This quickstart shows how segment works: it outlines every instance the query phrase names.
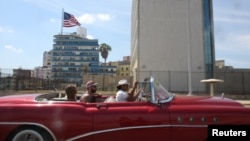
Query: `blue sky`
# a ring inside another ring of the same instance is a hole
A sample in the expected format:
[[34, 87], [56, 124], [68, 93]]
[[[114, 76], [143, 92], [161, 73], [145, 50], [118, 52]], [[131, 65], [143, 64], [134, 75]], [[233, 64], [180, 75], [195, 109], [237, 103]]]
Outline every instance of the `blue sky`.
[[[66, 13], [67, 12], [74, 15], [78, 20], [87, 30], [88, 37], [91, 38], [98, 39], [100, 43], [108, 43], [112, 48], [107, 61], [115, 61], [122, 60], [122, 57], [130, 55], [130, 30], [131, 10], [132, 0], [7, 0], [0, 2], [0, 53], [0, 69], [11, 69], [20, 67], [24, 69], [33, 69], [38, 66], [42, 66], [43, 56], [43, 52], [51, 50], [53, 42], [53, 35], [60, 33], [61, 29], [62, 7]], [[225, 60], [225, 64], [237, 68], [250, 68], [250, 12], [249, 8], [250, 4], [250, 0], [214, 0], [214, 20], [215, 42], [216, 60]], [[72, 27], [70, 28], [63, 28], [64, 33], [76, 32], [77, 27]], [[103, 61], [101, 57], [99, 61]]]

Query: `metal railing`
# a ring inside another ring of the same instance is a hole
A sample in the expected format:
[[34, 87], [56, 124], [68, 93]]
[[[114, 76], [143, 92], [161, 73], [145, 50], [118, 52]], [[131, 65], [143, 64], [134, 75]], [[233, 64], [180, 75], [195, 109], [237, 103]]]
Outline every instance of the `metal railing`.
[[[23, 90], [37, 90], [35, 89], [52, 90], [58, 88], [63, 89], [62, 85], [63, 86], [68, 83], [73, 83], [64, 81], [66, 80], [43, 78], [38, 78], [19, 75], [18, 77], [12, 74], [4, 73], [0, 73], [0, 90], [16, 90], [14, 91]], [[240, 71], [236, 72], [223, 71], [214, 72], [214, 78], [223, 80], [223, 83], [219, 83], [215, 84], [214, 89], [215, 94], [219, 94], [223, 93], [230, 94], [237, 94], [246, 95], [250, 94], [250, 72], [244, 71], [240, 72]], [[159, 82], [163, 84], [163, 86], [171, 92], [186, 93], [189, 91], [188, 82], [188, 72], [161, 71], [145, 71], [141, 72], [136, 72], [146, 76], [152, 76], [156, 78]], [[119, 79], [126, 78], [132, 83], [133, 77], [127, 76], [121, 76], [105, 74], [105, 82], [102, 82], [103, 74], [97, 75], [91, 75], [87, 74], [86, 76], [83, 76], [83, 81], [80, 87], [84, 87], [85, 82], [90, 79], [94, 79], [98, 83], [100, 89], [109, 90], [116, 90], [116, 85]], [[193, 93], [209, 93], [209, 84], [199, 82], [203, 79], [206, 79], [203, 72], [192, 72], [192, 89]]]

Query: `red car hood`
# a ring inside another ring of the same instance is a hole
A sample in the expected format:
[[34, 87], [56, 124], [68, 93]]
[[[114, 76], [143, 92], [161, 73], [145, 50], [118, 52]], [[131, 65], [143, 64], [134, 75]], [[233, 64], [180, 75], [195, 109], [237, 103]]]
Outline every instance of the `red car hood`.
[[15, 95], [1, 96], [0, 99], [0, 104], [9, 103], [17, 103], [15, 104], [20, 103], [34, 103], [35, 99], [36, 96], [41, 94], [25, 94], [23, 95]]
[[203, 96], [196, 96], [190, 95], [192, 96], [179, 95], [175, 95], [173, 102], [173, 104], [178, 105], [206, 105], [217, 106], [215, 105], [222, 106], [238, 106], [242, 107], [244, 106], [240, 103], [234, 100], [228, 98], [220, 97]]

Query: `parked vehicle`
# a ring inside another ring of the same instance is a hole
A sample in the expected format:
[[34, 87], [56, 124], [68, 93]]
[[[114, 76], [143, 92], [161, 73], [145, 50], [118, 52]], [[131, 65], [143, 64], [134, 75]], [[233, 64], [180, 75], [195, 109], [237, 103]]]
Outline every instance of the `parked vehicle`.
[[[0, 97], [0, 130], [0, 140], [15, 141], [25, 141], [29, 140], [44, 141], [106, 141], [110, 140], [117, 141], [139, 141], [144, 140], [167, 141], [204, 141], [209, 139], [213, 132], [215, 136], [220, 135], [220, 128], [227, 130], [239, 130], [240, 126], [250, 125], [250, 109], [238, 102], [224, 97], [198, 96], [190, 96], [173, 94], [167, 91], [158, 81], [151, 77], [147, 79], [139, 85], [143, 90], [136, 102], [115, 102], [114, 96], [103, 96], [98, 102], [92, 103], [84, 103], [77, 101], [66, 101], [63, 94], [56, 93], [44, 94], [34, 94], [14, 95], [4, 96]], [[245, 134], [237, 134], [242, 137]], [[248, 133], [247, 129], [244, 133]]]

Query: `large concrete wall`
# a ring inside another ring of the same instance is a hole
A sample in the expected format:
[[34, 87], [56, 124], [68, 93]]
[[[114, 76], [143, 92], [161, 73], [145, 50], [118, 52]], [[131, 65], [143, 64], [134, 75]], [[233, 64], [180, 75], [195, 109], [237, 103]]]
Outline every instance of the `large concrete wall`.
[[[189, 72], [200, 72], [200, 74], [195, 76], [191, 76], [192, 79], [188, 79], [188, 75], [184, 74], [171, 76], [171, 89], [178, 91], [181, 88], [176, 88], [174, 84], [182, 85], [183, 88], [190, 84], [189, 80], [193, 86], [198, 86], [196, 90], [201, 88], [202, 91], [206, 88], [200, 85], [199, 81], [205, 78], [205, 69], [203, 35], [203, 17], [202, 0], [138, 0], [133, 1], [132, 19], [131, 52], [131, 72], [141, 72], [139, 73], [133, 73], [136, 80], [142, 80], [149, 75], [151, 75], [145, 72], [160, 72], [158, 71], [167, 72]], [[167, 81], [170, 79], [167, 74], [160, 76], [163, 81]]]

